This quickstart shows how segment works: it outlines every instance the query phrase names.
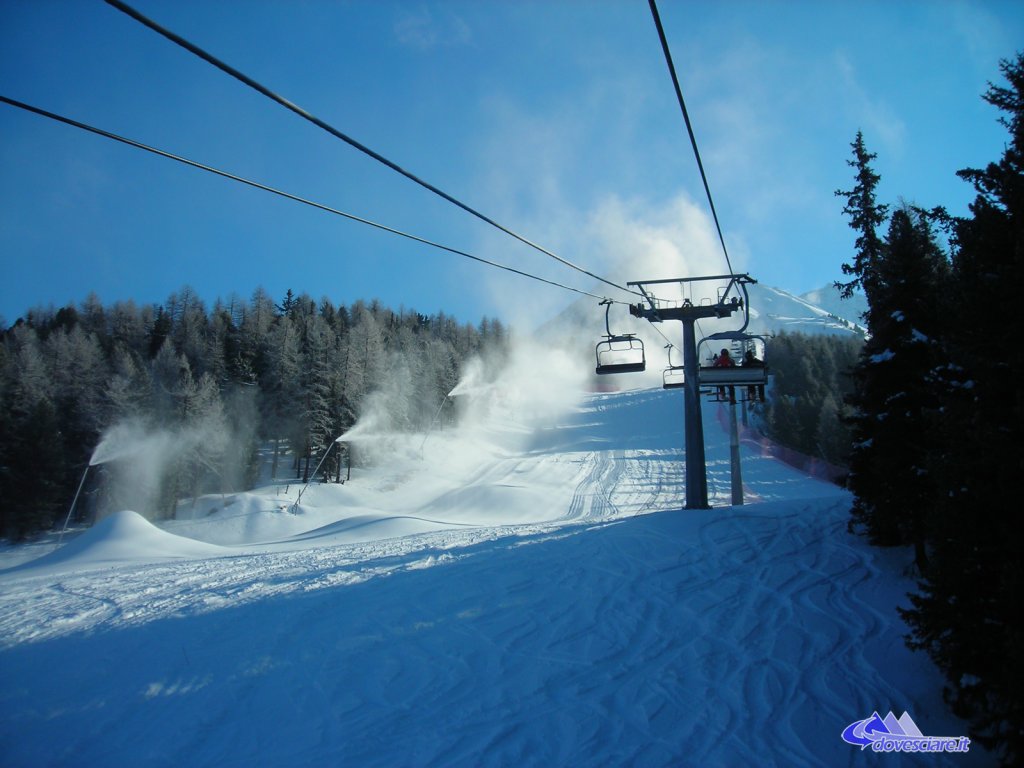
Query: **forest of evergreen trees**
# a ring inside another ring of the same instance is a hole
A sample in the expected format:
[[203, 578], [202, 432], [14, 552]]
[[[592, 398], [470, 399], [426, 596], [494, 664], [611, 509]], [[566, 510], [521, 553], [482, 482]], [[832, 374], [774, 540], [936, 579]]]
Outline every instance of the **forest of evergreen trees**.
[[[180, 449], [170, 456], [150, 496], [152, 508], [137, 510], [155, 517], [173, 515], [178, 498], [250, 488], [255, 480], [259, 446], [274, 445], [274, 472], [305, 480], [330, 442], [351, 427], [372, 392], [387, 384], [389, 429], [425, 429], [459, 378], [462, 364], [472, 356], [504, 355], [507, 332], [498, 321], [485, 319], [477, 326], [462, 324], [443, 314], [428, 316], [359, 302], [347, 307], [290, 293], [277, 304], [261, 289], [248, 300], [217, 301], [209, 310], [188, 286], [171, 295], [162, 306], [137, 306], [130, 301], [104, 306], [93, 296], [79, 306], [33, 310], [0, 335], [0, 535], [18, 539], [63, 522], [81, 476], [104, 432], [112, 427], [139, 433], [173, 435]], [[101, 497], [118, 485], [102, 482], [102, 470], [89, 483], [91, 505], [114, 505], [128, 500]], [[89, 515], [87, 503], [75, 515]]]
[[851, 433], [847, 418], [849, 409], [844, 400], [853, 393], [852, 372], [864, 343], [861, 338], [853, 336], [811, 335], [799, 333], [780, 333], [770, 341], [769, 364], [772, 375], [772, 383], [765, 406], [762, 427], [769, 437], [808, 456], [822, 459], [839, 468], [847, 467], [850, 459]]
[[846, 199], [845, 211], [857, 235], [855, 259], [842, 267], [850, 282], [840, 284], [844, 290], [864, 289], [869, 305], [867, 323], [870, 335], [857, 362], [850, 404], [853, 435], [850, 486], [855, 495], [851, 527], [864, 532], [874, 544], [912, 547], [920, 585], [904, 615], [910, 627], [909, 645], [927, 651], [946, 676], [945, 697], [955, 713], [969, 721], [971, 738], [994, 749], [1004, 765], [1020, 765], [1024, 758], [1024, 535], [1019, 519], [1018, 479], [1024, 475], [1021, 428], [1024, 422], [1023, 347], [1018, 336], [1024, 253], [1024, 54], [1001, 64], [1005, 85], [991, 85], [983, 98], [1000, 111], [1000, 120], [1010, 134], [1002, 157], [983, 168], [957, 172], [976, 192], [968, 217], [952, 217], [942, 208], [926, 210], [904, 204], [892, 211], [875, 199], [879, 178], [861, 133], [853, 143], [854, 188], [836, 193]]

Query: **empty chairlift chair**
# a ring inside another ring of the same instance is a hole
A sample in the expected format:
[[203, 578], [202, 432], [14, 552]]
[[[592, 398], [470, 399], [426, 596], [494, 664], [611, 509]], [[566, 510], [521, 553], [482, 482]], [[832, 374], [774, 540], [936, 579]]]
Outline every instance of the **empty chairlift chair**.
[[674, 347], [671, 345], [667, 345], [669, 366], [663, 372], [663, 389], [677, 389], [685, 387], [684, 365], [673, 365], [671, 352]]
[[606, 306], [606, 337], [595, 346], [596, 366], [595, 370], [598, 375], [640, 372], [646, 370], [646, 360], [643, 342], [633, 334], [613, 334], [610, 330], [608, 315], [611, 303], [610, 299], [600, 302]]

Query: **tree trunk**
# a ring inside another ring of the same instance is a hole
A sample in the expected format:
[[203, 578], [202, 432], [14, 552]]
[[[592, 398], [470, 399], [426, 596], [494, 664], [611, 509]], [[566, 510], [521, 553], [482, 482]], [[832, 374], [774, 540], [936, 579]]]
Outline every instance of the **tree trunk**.
[[919, 575], [923, 576], [927, 575], [929, 562], [923, 537], [919, 536], [914, 540], [915, 562]]

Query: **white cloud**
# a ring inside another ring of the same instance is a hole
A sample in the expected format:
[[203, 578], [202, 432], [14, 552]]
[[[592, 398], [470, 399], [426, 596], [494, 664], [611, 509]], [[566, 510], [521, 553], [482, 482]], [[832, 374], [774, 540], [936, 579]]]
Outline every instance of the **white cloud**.
[[858, 124], [868, 137], [868, 146], [881, 143], [887, 155], [898, 157], [903, 155], [907, 132], [906, 124], [888, 104], [871, 96], [861, 84], [854, 66], [844, 53], [838, 51], [835, 56], [835, 65], [838, 71], [840, 85], [843, 90], [844, 102]]
[[637, 199], [627, 201], [615, 196], [606, 197], [587, 217], [588, 253], [599, 268], [623, 281], [660, 279], [721, 273], [725, 271], [724, 258], [710, 219], [702, 208], [686, 196], [681, 195], [660, 203]]
[[994, 65], [999, 59], [1010, 57], [1018, 46], [1018, 42], [1011, 33], [1015, 25], [1008, 25], [998, 18], [999, 3], [980, 3], [963, 1], [944, 4], [934, 9], [937, 16], [941, 12], [941, 21], [950, 25], [962, 41], [975, 67], [990, 79], [994, 79]]
[[423, 51], [446, 47], [457, 47], [471, 44], [473, 40], [472, 30], [462, 17], [450, 10], [445, 10], [438, 15], [425, 6], [403, 12], [397, 19], [394, 26], [395, 35], [400, 44]]
[[[628, 281], [723, 273], [728, 270], [704, 199], [692, 199], [682, 188], [686, 178], [672, 184], [671, 175], [662, 173], [665, 163], [681, 164], [679, 156], [665, 155], [664, 145], [650, 146], [650, 132], [640, 115], [647, 96], [644, 85], [623, 78], [616, 82], [602, 81], [542, 109], [532, 110], [509, 98], [492, 98], [484, 106], [492, 129], [482, 134], [477, 154], [481, 175], [477, 182], [482, 208], [504, 224], [560, 256], [622, 286]], [[485, 279], [496, 313], [520, 328], [530, 328], [549, 319], [580, 296], [492, 272]], [[620, 299], [635, 298], [573, 270], [492, 230], [481, 234], [475, 253], [587, 291]], [[726, 221], [726, 234], [735, 268], [741, 269], [748, 256], [744, 241], [730, 232]], [[656, 172], [669, 179], [670, 187], [653, 188], [649, 177]]]

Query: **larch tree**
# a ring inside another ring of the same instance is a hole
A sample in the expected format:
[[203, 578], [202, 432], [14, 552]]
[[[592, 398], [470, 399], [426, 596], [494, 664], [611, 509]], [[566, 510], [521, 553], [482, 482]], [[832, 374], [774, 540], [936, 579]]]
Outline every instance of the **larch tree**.
[[304, 461], [302, 476], [304, 482], [310, 481], [310, 463], [331, 444], [333, 427], [330, 409], [331, 382], [335, 367], [332, 353], [334, 349], [333, 331], [321, 316], [315, 312], [315, 306], [307, 302], [309, 309], [298, 317], [300, 340], [300, 362], [298, 396], [295, 406], [298, 416], [296, 423], [296, 441], [293, 448]]
[[[286, 314], [276, 319], [266, 335], [260, 386], [262, 395], [260, 408], [264, 439], [273, 440], [274, 446], [271, 476], [276, 478], [282, 449], [281, 439], [293, 435], [299, 394], [300, 358], [301, 354], [299, 336], [290, 318]], [[301, 446], [293, 446], [293, 450], [299, 450]]]
[[0, 488], [3, 492], [7, 534], [19, 539], [55, 521], [62, 501], [60, 478], [64, 448], [54, 397], [54, 387], [38, 335], [32, 327], [20, 325], [13, 328], [7, 339], [4, 372], [5, 417], [3, 421], [5, 445], [0, 448]]

